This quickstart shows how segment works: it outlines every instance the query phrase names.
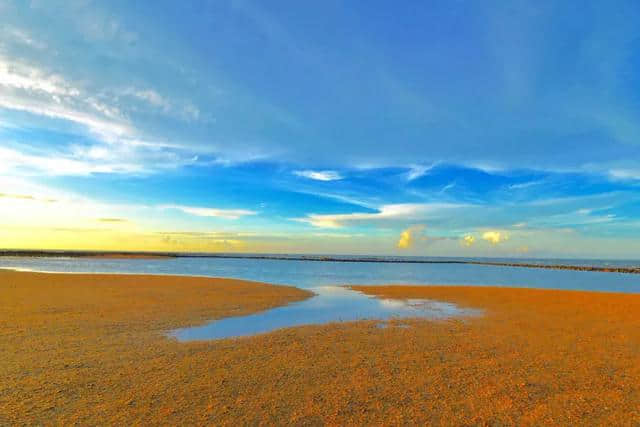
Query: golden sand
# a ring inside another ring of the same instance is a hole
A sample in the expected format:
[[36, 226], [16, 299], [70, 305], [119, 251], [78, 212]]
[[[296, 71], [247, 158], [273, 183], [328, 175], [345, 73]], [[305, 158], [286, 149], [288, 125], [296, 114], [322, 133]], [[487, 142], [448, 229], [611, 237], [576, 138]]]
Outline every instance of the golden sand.
[[484, 317], [432, 322], [421, 320], [397, 321], [412, 326], [380, 328], [372, 321], [292, 328], [254, 337], [207, 342], [179, 343], [166, 337], [165, 330], [225, 316], [243, 314], [307, 297], [306, 291], [233, 280], [151, 276], [73, 275], [0, 272], [0, 425], [29, 423], [64, 424], [244, 424], [248, 423], [343, 424], [443, 424], [447, 425], [574, 424], [637, 425], [640, 421], [640, 295], [470, 287], [357, 287], [364, 292], [391, 298], [432, 298], [486, 310]]

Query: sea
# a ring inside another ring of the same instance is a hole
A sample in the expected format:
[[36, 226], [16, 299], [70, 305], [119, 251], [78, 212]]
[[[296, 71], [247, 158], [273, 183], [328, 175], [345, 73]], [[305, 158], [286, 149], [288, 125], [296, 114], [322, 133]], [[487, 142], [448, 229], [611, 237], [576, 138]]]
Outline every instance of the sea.
[[[515, 263], [609, 267], [640, 267], [640, 260], [539, 259], [508, 258], [390, 257], [328, 256], [321, 255], [309, 256], [309, 260], [302, 260], [296, 255], [244, 255], [240, 258], [227, 258], [223, 253], [222, 257], [183, 257], [160, 259], [124, 259], [65, 257], [0, 257], [0, 268], [7, 268], [47, 272], [161, 274], [235, 278], [305, 288], [321, 286], [348, 285], [410, 284], [421, 285], [480, 285], [617, 292], [640, 292], [640, 274], [567, 270], [456, 263], [469, 261], [503, 263]], [[341, 261], [319, 261], [328, 257]], [[374, 262], [359, 262], [363, 259]]]

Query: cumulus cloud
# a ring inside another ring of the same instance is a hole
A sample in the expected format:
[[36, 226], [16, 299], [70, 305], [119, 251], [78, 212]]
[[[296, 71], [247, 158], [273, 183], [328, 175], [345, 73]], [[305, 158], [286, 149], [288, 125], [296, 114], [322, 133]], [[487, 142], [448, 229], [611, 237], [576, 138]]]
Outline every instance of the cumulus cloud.
[[486, 240], [492, 244], [498, 244], [508, 240], [508, 236], [506, 233], [499, 231], [487, 231], [482, 234], [482, 239]]
[[464, 246], [468, 247], [472, 246], [475, 242], [476, 238], [472, 235], [465, 235], [462, 239], [462, 241], [461, 241]]
[[243, 216], [256, 215], [256, 211], [241, 209], [221, 209], [213, 208], [195, 207], [176, 205], [164, 205], [160, 208], [167, 209], [176, 209], [191, 215], [205, 217], [217, 217], [227, 219], [238, 219]]
[[[417, 225], [408, 228], [402, 231], [399, 239], [396, 245], [398, 249], [408, 249], [412, 247], [415, 242], [417, 236], [421, 234], [424, 231], [425, 227], [424, 225]], [[422, 239], [425, 239], [425, 236], [421, 236]]]
[[340, 173], [336, 171], [326, 170], [322, 171], [304, 170], [293, 171], [293, 174], [302, 177], [314, 180], [323, 181], [331, 181], [340, 180], [344, 178]]

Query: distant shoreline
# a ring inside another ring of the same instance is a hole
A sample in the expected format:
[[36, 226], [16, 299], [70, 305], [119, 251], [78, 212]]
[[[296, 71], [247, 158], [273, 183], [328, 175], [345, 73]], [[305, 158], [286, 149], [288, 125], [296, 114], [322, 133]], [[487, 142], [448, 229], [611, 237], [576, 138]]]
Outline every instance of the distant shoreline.
[[62, 251], [30, 250], [0, 250], [0, 257], [16, 256], [21, 257], [66, 257], [89, 258], [122, 259], [160, 259], [183, 258], [212, 258], [235, 259], [255, 259], [301, 261], [330, 262], [379, 263], [422, 264], [465, 264], [509, 267], [532, 268], [597, 272], [640, 274], [640, 266], [636, 267], [557, 264], [541, 264], [526, 262], [510, 262], [452, 259], [432, 260], [397, 258], [390, 257], [386, 258], [372, 256], [354, 257], [346, 257], [307, 255], [247, 254], [203, 254], [160, 252], [111, 252], [89, 251]]
[[119, 254], [101, 254], [85, 255], [80, 257], [87, 258], [110, 259], [167, 259], [172, 258], [171, 256], [154, 254]]

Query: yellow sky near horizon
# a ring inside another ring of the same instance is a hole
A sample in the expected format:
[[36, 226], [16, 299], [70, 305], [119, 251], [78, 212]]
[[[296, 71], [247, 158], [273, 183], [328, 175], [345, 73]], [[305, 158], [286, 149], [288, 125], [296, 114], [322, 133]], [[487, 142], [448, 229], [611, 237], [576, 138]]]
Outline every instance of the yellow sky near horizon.
[[105, 229], [54, 229], [41, 227], [28, 229], [20, 228], [0, 228], [0, 246], [4, 249], [75, 250], [118, 251], [149, 251], [172, 252], [230, 252], [251, 250], [252, 246], [241, 240], [237, 239], [216, 237], [216, 233], [200, 233], [192, 235], [184, 233], [141, 232]]

